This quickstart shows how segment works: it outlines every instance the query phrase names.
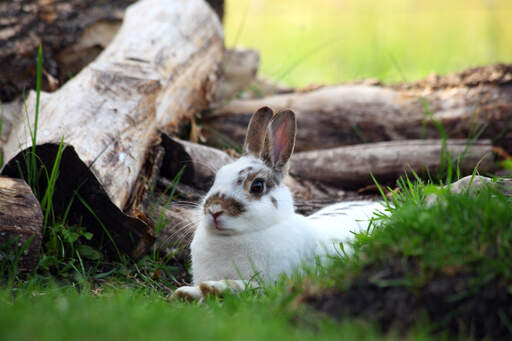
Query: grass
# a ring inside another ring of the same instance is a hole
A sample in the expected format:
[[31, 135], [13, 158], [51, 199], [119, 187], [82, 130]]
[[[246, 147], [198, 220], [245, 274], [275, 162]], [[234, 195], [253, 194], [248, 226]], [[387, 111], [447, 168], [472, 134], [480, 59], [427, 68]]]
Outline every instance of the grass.
[[328, 270], [326, 277], [332, 281], [324, 291], [310, 299], [319, 310], [326, 310], [326, 304], [337, 307], [328, 313], [339, 318], [343, 316], [356, 316], [378, 323], [385, 329], [391, 326], [405, 328], [427, 319], [429, 328], [433, 331], [441, 330], [481, 338], [488, 335], [495, 337], [510, 338], [512, 331], [510, 320], [512, 308], [512, 200], [492, 188], [485, 188], [474, 197], [466, 193], [458, 194], [441, 191], [439, 201], [427, 208], [423, 197], [430, 187], [416, 184], [412, 189], [421, 193], [422, 198], [415, 202], [406, 195], [406, 201], [396, 202], [391, 216], [383, 219], [380, 226], [370, 235], [358, 235], [354, 254], [348, 259], [339, 259]]
[[[373, 233], [357, 234], [353, 255], [335, 258], [331, 265], [308, 270], [303, 275], [283, 279], [276, 285], [257, 292], [247, 291], [238, 296], [228, 295], [224, 299], [210, 298], [203, 304], [171, 302], [168, 294], [179, 284], [178, 273], [183, 270], [172, 254], [165, 256], [154, 251], [136, 262], [122, 256], [116, 261], [104, 259], [100, 252], [87, 246], [87, 240], [94, 237], [83, 226], [67, 226], [66, 217], [57, 217], [52, 212], [52, 195], [59, 173], [59, 156], [49, 169], [41, 167], [34, 149], [27, 153], [26, 166], [36, 193], [41, 201], [45, 217], [45, 230], [43, 251], [39, 265], [31, 274], [19, 274], [16, 267], [20, 252], [4, 254], [0, 261], [0, 272], [5, 274], [0, 280], [0, 340], [61, 340], [75, 339], [114, 340], [183, 338], [187, 339], [240, 340], [280, 339], [319, 340], [341, 338], [348, 340], [436, 340], [483, 336], [487, 333], [507, 337], [512, 336], [511, 308], [512, 286], [512, 204], [510, 199], [491, 189], [485, 189], [475, 196], [438, 191], [441, 199], [427, 208], [424, 197], [433, 189], [416, 178], [399, 180], [400, 191], [390, 201], [391, 217], [382, 217]], [[311, 15], [331, 35], [335, 23], [359, 27], [362, 38], [359, 43], [352, 38], [352, 49], [336, 63], [350, 63], [357, 55], [364, 56], [354, 63], [357, 74], [340, 72], [331, 81], [336, 82], [347, 78], [375, 76], [390, 80], [415, 77], [426, 70], [412, 71], [401, 54], [416, 53], [414, 44], [408, 49], [392, 46], [378, 49], [395, 51], [389, 62], [373, 62], [364, 55], [389, 41], [374, 37], [374, 46], [364, 45], [372, 35], [388, 35], [375, 26], [377, 21], [396, 19], [396, 14], [384, 13], [384, 19], [377, 18], [377, 12], [362, 1], [357, 10], [349, 8], [347, 16], [357, 14], [346, 23], [338, 17], [322, 20]], [[303, 70], [311, 60], [321, 79], [332, 68], [318, 58], [342, 45], [335, 39], [326, 43], [319, 42], [296, 49], [297, 59], [279, 68], [275, 78], [298, 84], [316, 80]], [[323, 0], [317, 4], [319, 15], [331, 11], [334, 3]], [[282, 20], [293, 29], [295, 14], [294, 6]], [[284, 38], [294, 44], [298, 41], [316, 41], [294, 31], [296, 38]], [[247, 16], [246, 28], [240, 31], [239, 40], [243, 42], [252, 24]], [[398, 32], [405, 35], [404, 47], [417, 28]], [[44, 191], [34, 186], [42, 176], [48, 185]], [[450, 179], [457, 166], [447, 162], [446, 169]], [[37, 109], [35, 126], [31, 133], [33, 144], [37, 142]], [[276, 30], [266, 19], [259, 23], [266, 30]], [[283, 0], [267, 5], [275, 10], [284, 4]], [[499, 48], [493, 58], [501, 58], [501, 49], [508, 53], [507, 46]], [[502, 32], [493, 37], [500, 47]], [[489, 9], [501, 24], [501, 14]], [[397, 26], [403, 28], [407, 21], [404, 16]], [[173, 197], [175, 187], [164, 190]], [[404, 3], [397, 0], [396, 5], [403, 10]], [[467, 20], [476, 19], [470, 10]], [[468, 25], [468, 32], [473, 33], [476, 28]], [[490, 321], [484, 329], [480, 321]], [[451, 53], [442, 50], [440, 58]], [[453, 42], [454, 48], [461, 47], [461, 43]], [[234, 4], [229, 1], [228, 14]], [[433, 16], [428, 10], [421, 15]], [[264, 59], [264, 72], [269, 69]], [[496, 1], [496, 7], [506, 6]], [[60, 154], [65, 146], [62, 140]], [[317, 53], [316, 46], [323, 46]], [[426, 53], [422, 46], [419, 53]]]
[[[454, 339], [447, 331], [482, 337], [467, 324], [459, 331], [460, 321], [472, 321], [466, 317], [476, 307], [499, 326], [489, 331], [510, 337], [512, 333], [509, 322], [512, 293], [512, 204], [510, 199], [491, 189], [485, 189], [475, 196], [440, 191], [438, 203], [426, 208], [424, 198], [430, 188], [420, 183], [413, 183], [410, 188], [402, 188], [401, 196], [394, 200], [393, 214], [379, 222], [373, 233], [358, 235], [353, 256], [336, 258], [329, 267], [310, 269], [301, 277], [283, 278], [281, 282], [258, 293], [247, 291], [238, 296], [229, 295], [223, 299], [212, 298], [201, 304], [168, 301], [170, 284], [155, 275], [148, 281], [126, 264], [98, 281], [92, 272], [80, 281], [72, 277], [66, 281], [43, 283], [40, 278], [30, 276], [0, 290], [0, 339], [71, 339], [123, 339], [206, 338], [215, 340], [258, 339], [332, 339], [342, 335], [347, 340], [406, 339], [413, 340]], [[401, 322], [394, 310], [382, 304], [391, 296], [395, 307], [401, 307], [413, 319]], [[329, 302], [344, 302], [340, 311], [329, 311], [324, 305]], [[428, 305], [427, 298], [431, 298], [433, 288], [437, 288], [435, 306], [440, 312]], [[382, 325], [390, 315], [393, 319], [392, 329]], [[143, 262], [140, 267], [149, 268]]]
[[225, 28], [227, 46], [241, 46], [259, 49], [261, 58], [261, 73], [271, 79], [295, 86], [306, 86], [313, 83], [330, 84], [365, 78], [378, 78], [385, 82], [412, 81], [425, 77], [431, 73], [447, 73], [474, 66], [500, 62], [512, 62], [512, 23], [509, 19], [512, 15], [512, 3], [507, 0], [488, 1], [484, 0], [459, 1], [455, 0], [414, 1], [404, 0], [351, 0], [347, 1], [329, 0], [310, 1], [302, 0], [277, 0], [273, 1], [251, 0], [227, 1]]
[[[373, 233], [360, 233], [356, 238], [353, 255], [334, 258], [330, 266], [306, 269], [302, 275], [283, 279], [276, 285], [221, 298], [211, 297], [203, 304], [169, 301], [169, 294], [180, 282], [176, 277], [183, 269], [173, 254], [165, 256], [155, 251], [137, 261], [122, 257], [115, 261], [104, 259], [101, 253], [82, 242], [94, 237], [82, 226], [67, 226], [65, 217], [52, 217], [52, 193], [58, 176], [59, 156], [50, 170], [41, 169], [35, 157], [36, 170], [33, 174], [46, 177], [47, 188], [41, 194], [43, 213], [52, 219], [45, 219], [44, 248], [38, 267], [30, 274], [18, 274], [16, 265], [23, 248], [14, 253], [4, 255], [0, 268], [7, 275], [0, 289], [0, 339], [32, 340], [105, 339], [112, 340], [185, 338], [190, 339], [204, 338], [216, 340], [261, 339], [327, 340], [342, 337], [347, 340], [439, 340], [470, 336], [511, 336], [512, 278], [512, 263], [508, 256], [512, 253], [512, 205], [510, 199], [491, 189], [485, 189], [473, 197], [466, 193], [454, 195], [425, 184], [413, 173], [414, 181], [406, 177], [399, 181], [400, 190], [389, 202], [390, 217], [382, 215]], [[435, 191], [441, 198], [433, 205], [426, 208], [424, 196]], [[176, 188], [167, 187], [158, 200], [168, 203]], [[444, 155], [448, 173], [456, 167], [448, 155]], [[180, 181], [181, 170], [173, 181]], [[164, 224], [160, 214], [159, 225]]]
[[175, 339], [192, 340], [198, 339], [212, 340], [327, 340], [342, 335], [354, 340], [359, 339], [375, 340], [380, 339], [377, 332], [363, 323], [339, 326], [331, 321], [318, 322], [317, 327], [322, 327], [322, 334], [311, 328], [298, 328], [290, 323], [291, 314], [275, 308], [278, 306], [268, 299], [255, 300], [251, 299], [240, 300], [234, 297], [228, 297], [223, 302], [211, 301], [204, 305], [199, 306], [191, 304], [170, 303], [160, 295], [143, 293], [125, 289], [107, 290], [99, 294], [81, 294], [75, 289], [50, 288], [43, 291], [27, 291], [14, 300], [5, 291], [0, 294], [0, 327], [2, 340], [63, 340], [76, 339], [85, 340], [131, 340], [140, 339], [163, 340]]

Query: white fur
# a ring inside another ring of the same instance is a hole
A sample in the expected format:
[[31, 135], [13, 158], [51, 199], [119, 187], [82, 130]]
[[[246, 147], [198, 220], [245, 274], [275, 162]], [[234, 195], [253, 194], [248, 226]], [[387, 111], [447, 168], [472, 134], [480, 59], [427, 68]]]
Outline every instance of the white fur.
[[[323, 209], [308, 218], [294, 212], [293, 201], [290, 191], [281, 181], [279, 185], [267, 187], [260, 195], [248, 192], [248, 186], [244, 186], [244, 169], [249, 174], [260, 171], [267, 186], [283, 175], [282, 171], [293, 150], [296, 125], [294, 113], [287, 111], [280, 112], [272, 118], [271, 109], [263, 108], [255, 113], [251, 120], [244, 150], [257, 156], [245, 156], [234, 162], [223, 167], [217, 172], [215, 182], [201, 204], [200, 219], [191, 246], [193, 282], [195, 286], [182, 287], [175, 291], [173, 298], [200, 299], [209, 294], [220, 294], [229, 289], [236, 291], [245, 290], [246, 284], [253, 285], [260, 280], [269, 283], [275, 281], [281, 274], [290, 274], [304, 263], [326, 255], [341, 254], [339, 245], [352, 239], [354, 234], [368, 228], [369, 221], [376, 210], [384, 210], [381, 204], [368, 201], [336, 204]], [[270, 148], [265, 150], [263, 137]], [[262, 159], [271, 164], [272, 169], [267, 166]], [[343, 251], [351, 251], [344, 244]]]
[[[216, 230], [211, 217], [203, 214], [191, 245], [193, 281], [196, 286], [205, 281], [236, 280], [249, 280], [256, 276], [267, 282], [275, 281], [282, 273], [289, 274], [305, 261], [313, 259], [317, 255], [332, 254], [339, 252], [338, 243], [351, 240], [353, 233], [367, 228], [371, 213], [382, 206], [376, 202], [342, 203], [325, 208], [308, 218], [294, 213], [292, 196], [288, 188], [282, 184], [258, 200], [248, 201], [242, 186], [236, 184], [239, 171], [249, 166], [256, 168], [266, 167], [263, 162], [253, 157], [246, 156], [231, 164], [225, 166], [219, 170], [214, 184], [207, 195], [218, 192], [233, 197], [246, 205], [248, 211], [237, 217], [221, 216], [225, 231]], [[271, 195], [278, 201], [278, 209], [274, 207], [271, 201]]]

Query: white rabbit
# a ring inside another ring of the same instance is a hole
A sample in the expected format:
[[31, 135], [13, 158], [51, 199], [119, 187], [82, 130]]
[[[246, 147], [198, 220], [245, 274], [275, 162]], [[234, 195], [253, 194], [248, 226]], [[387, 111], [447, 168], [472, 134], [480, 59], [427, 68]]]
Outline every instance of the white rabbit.
[[308, 217], [295, 213], [291, 191], [282, 183], [287, 171], [287, 166], [295, 144], [296, 121], [294, 113], [288, 110], [279, 112], [274, 117], [271, 108], [264, 107], [258, 110], [250, 121], [244, 146], [244, 155], [236, 161], [223, 167], [218, 171], [213, 185], [201, 203], [201, 217], [191, 244], [193, 286], [180, 287], [173, 293], [173, 298], [198, 299], [209, 293], [221, 293], [228, 288], [242, 291], [252, 278], [256, 277], [268, 283], [274, 281], [283, 273], [290, 274], [302, 264], [319, 256], [340, 252], [339, 243], [352, 239], [353, 233], [367, 228], [369, 220], [374, 212], [384, 208], [379, 202], [364, 201], [338, 204], [327, 207]]

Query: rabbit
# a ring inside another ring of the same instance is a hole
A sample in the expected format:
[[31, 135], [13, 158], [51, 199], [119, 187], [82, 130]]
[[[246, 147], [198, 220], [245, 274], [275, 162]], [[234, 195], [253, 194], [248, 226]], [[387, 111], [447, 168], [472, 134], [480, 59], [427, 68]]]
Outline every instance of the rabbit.
[[238, 160], [219, 168], [212, 186], [200, 204], [200, 220], [190, 245], [193, 286], [184, 286], [177, 289], [171, 297], [192, 300], [201, 299], [208, 294], [221, 294], [226, 290], [240, 291], [253, 283], [252, 278], [256, 277], [266, 283], [273, 283], [283, 274], [290, 274], [303, 264], [321, 257], [340, 253], [340, 242], [349, 241], [357, 231], [368, 228], [368, 222], [376, 211], [384, 207], [378, 202], [366, 201], [336, 204], [325, 208], [308, 217], [295, 213], [292, 195], [289, 188], [282, 183], [288, 169], [288, 162], [294, 150], [296, 127], [295, 114], [290, 110], [279, 111], [275, 116], [270, 108], [264, 106], [251, 116], [242, 155]]

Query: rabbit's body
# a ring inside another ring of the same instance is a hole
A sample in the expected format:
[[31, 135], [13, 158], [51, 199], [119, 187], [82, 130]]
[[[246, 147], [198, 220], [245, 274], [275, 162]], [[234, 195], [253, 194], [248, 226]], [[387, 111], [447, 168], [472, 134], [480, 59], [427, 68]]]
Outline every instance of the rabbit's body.
[[321, 246], [328, 248], [327, 253], [331, 255], [340, 252], [339, 243], [344, 243], [344, 252], [350, 252], [351, 248], [350, 243], [345, 243], [354, 239], [355, 233], [369, 231], [371, 218], [375, 218], [376, 212], [384, 212], [385, 208], [381, 202], [371, 201], [353, 201], [349, 202], [344, 202], [331, 205], [324, 208], [307, 217], [308, 222], [316, 232], [317, 238]]
[[326, 255], [340, 252], [339, 243], [352, 239], [353, 233], [366, 228], [373, 212], [382, 206], [373, 202], [343, 203], [330, 206], [309, 217], [305, 217], [294, 212], [293, 200], [290, 190], [282, 183], [287, 171], [287, 165], [294, 148], [296, 123], [294, 114], [290, 111], [279, 112], [274, 118], [270, 108], [263, 108], [254, 114], [249, 125], [243, 157], [223, 167], [218, 171], [213, 185], [201, 203], [200, 221], [195, 232], [191, 247], [193, 281], [195, 286], [178, 288], [174, 296], [197, 299], [208, 293], [221, 292], [229, 286], [242, 290], [245, 282], [254, 278], [269, 282], [275, 281], [281, 274], [290, 274], [304, 263]]
[[224, 236], [209, 232], [204, 229], [199, 229], [195, 235], [191, 245], [193, 280], [196, 285], [208, 280], [215, 280], [234, 279], [249, 280], [253, 278], [260, 279], [266, 282], [272, 282], [284, 273], [288, 274], [297, 269], [301, 262], [313, 258], [317, 250], [316, 235], [309, 225], [307, 218], [295, 214], [285, 221], [271, 226], [261, 231], [233, 236]]

